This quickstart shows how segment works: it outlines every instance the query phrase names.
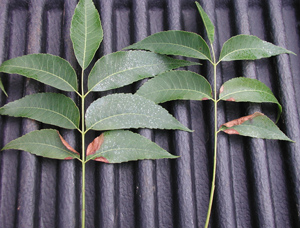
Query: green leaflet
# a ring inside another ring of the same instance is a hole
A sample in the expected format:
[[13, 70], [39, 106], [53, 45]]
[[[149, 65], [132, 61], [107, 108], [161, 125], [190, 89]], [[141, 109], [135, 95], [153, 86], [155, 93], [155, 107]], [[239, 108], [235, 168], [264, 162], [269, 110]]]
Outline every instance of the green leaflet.
[[25, 76], [34, 79], [43, 83], [54, 87], [61, 90], [68, 91], [77, 91], [77, 77], [75, 72], [71, 65], [65, 60], [57, 56], [52, 55], [48, 54], [30, 54], [8, 60], [3, 63], [0, 67], [0, 72], [3, 72], [13, 74], [17, 74]]
[[132, 83], [145, 78], [152, 77], [162, 72], [181, 67], [193, 65], [197, 65], [198, 63], [191, 62], [183, 60], [179, 60], [175, 59], [165, 56], [149, 52], [143, 51], [128, 51], [126, 52], [123, 51], [110, 54], [103, 57], [96, 62], [89, 76], [88, 81], [88, 91], [104, 91], [121, 87]]
[[75, 129], [79, 127], [79, 123], [80, 117], [79, 110], [73, 100], [66, 96], [61, 94], [51, 93], [42, 93], [25, 96], [25, 97], [13, 102], [11, 102], [0, 108], [0, 115], [8, 115], [16, 117], [25, 117], [33, 119], [45, 123], [50, 124], [69, 129]]
[[262, 40], [255, 36], [249, 35], [238, 35], [233, 37], [232, 37], [224, 43], [220, 54], [219, 61], [246, 60], [252, 60], [269, 57], [285, 53], [294, 54], [294, 53], [286, 49]]
[[173, 30], [167, 31], [159, 32], [149, 36], [143, 40], [136, 43], [126, 48], [127, 49], [140, 49], [152, 51], [161, 54], [174, 55], [178, 55], [200, 59], [212, 60], [209, 48], [207, 44], [202, 37], [197, 34], [190, 32], [181, 31]]
[[94, 5], [92, 0], [80, 0], [76, 7], [72, 20], [70, 34], [76, 58], [83, 70], [87, 68], [94, 56], [97, 50], [98, 49], [103, 38], [103, 32], [100, 20], [100, 17], [97, 10]]
[[292, 142], [294, 142], [286, 136], [275, 124], [275, 123], [263, 114], [258, 112], [254, 113], [254, 114], [247, 116], [228, 122], [224, 124], [220, 127], [220, 130], [228, 134], [236, 134], [257, 138], [269, 139], [284, 140]]
[[215, 30], [214, 26], [210, 19], [206, 13], [198, 2], [195, 2], [198, 9], [199, 13], [202, 18], [204, 25], [205, 26], [208, 38], [211, 44], [213, 44], [214, 40], [214, 36]]
[[127, 94], [113, 94], [98, 99], [91, 104], [87, 109], [85, 117], [87, 130], [93, 129], [94, 130], [112, 130], [117, 129], [140, 128], [163, 129], [177, 129], [187, 131], [191, 131], [172, 116], [164, 108], [145, 98], [137, 95]]
[[7, 94], [4, 87], [2, 82], [0, 78], [0, 88], [7, 97]]
[[47, 129], [45, 130], [39, 130], [31, 132], [8, 143], [2, 150], [14, 149], [26, 151], [36, 155], [41, 156], [48, 158], [59, 159], [63, 159], [67, 160], [76, 158], [79, 159], [79, 154], [72, 151], [67, 148], [62, 141], [57, 130]]
[[98, 161], [102, 161], [108, 163], [118, 163], [137, 160], [150, 159], [175, 158], [179, 157], [171, 154], [166, 151], [148, 139], [138, 134], [132, 132], [130, 131], [119, 130], [115, 131], [110, 131], [103, 133], [103, 142], [99, 148], [87, 157], [87, 161], [93, 159]]
[[202, 76], [193, 72], [189, 71], [181, 71], [171, 71], [163, 73], [148, 81], [143, 85], [141, 87], [136, 93], [137, 94], [155, 102], [156, 103], [162, 103], [167, 101], [183, 99], [181, 100], [204, 100], [212, 98], [212, 90], [210, 85], [208, 81]]
[[278, 119], [280, 116], [282, 111], [282, 107], [270, 89], [263, 83], [255, 79], [246, 78], [242, 77], [238, 77], [240, 78], [235, 78], [228, 81], [224, 83], [220, 90], [220, 100], [223, 100], [239, 102], [257, 102], [255, 103], [267, 102], [274, 103], [278, 105], [279, 110]]

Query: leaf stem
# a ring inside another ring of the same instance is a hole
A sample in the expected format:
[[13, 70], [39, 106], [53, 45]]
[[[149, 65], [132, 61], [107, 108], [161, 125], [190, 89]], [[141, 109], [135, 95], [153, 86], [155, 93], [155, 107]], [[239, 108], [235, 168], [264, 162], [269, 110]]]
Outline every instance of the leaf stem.
[[211, 188], [209, 203], [207, 215], [205, 224], [205, 228], [207, 228], [209, 224], [211, 213], [214, 195], [215, 189], [216, 168], [217, 162], [217, 150], [218, 132], [218, 121], [217, 117], [218, 109], [217, 105], [219, 100], [217, 100], [217, 67], [218, 63], [216, 63], [214, 49], [213, 50], [213, 46], [211, 43], [211, 49], [212, 49], [214, 64], [213, 62], [214, 76], [213, 80], [214, 86], [214, 100], [213, 98], [214, 106], [214, 153], [213, 168], [213, 172]]
[[82, 213], [81, 217], [82, 221], [82, 228], [85, 228], [85, 158], [86, 160], [85, 155], [85, 123], [84, 119], [85, 113], [85, 106], [84, 83], [84, 71], [82, 68], [81, 79], [81, 132], [82, 150], [82, 156], [81, 160], [82, 166], [82, 193], [81, 191], [82, 197]]

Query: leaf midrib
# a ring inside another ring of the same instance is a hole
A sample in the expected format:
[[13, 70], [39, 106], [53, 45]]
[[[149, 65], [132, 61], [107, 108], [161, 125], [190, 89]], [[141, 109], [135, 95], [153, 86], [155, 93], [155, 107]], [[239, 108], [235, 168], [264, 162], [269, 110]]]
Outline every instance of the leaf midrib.
[[150, 44], [148, 45], [153, 45], [157, 44], [158, 45], [165, 44], [174, 46], [178, 46], [186, 48], [194, 51], [200, 54], [206, 58], [204, 59], [210, 60], [206, 55], [201, 52], [199, 52], [199, 51], [188, 46], [183, 46], [185, 45], [171, 43], [163, 42], [157, 42], [153, 43], [147, 43], [147, 45]]
[[[46, 111], [51, 112], [63, 117], [64, 119], [69, 120], [67, 121], [73, 124], [72, 125], [76, 128], [74, 129], [78, 129], [78, 125], [77, 127], [74, 122], [72, 122], [72, 120], [60, 113], [50, 109], [48, 109], [37, 107], [5, 107], [5, 109], [36, 109]], [[21, 117], [28, 117], [25, 115], [23, 116]], [[1, 107], [0, 110], [2, 109]]]
[[243, 48], [235, 50], [231, 52], [230, 52], [222, 57], [223, 58], [219, 59], [218, 63], [222, 61], [226, 56], [227, 58], [227, 56], [239, 51], [252, 50], [265, 50], [262, 48]]
[[211, 98], [211, 97], [210, 95], [203, 92], [197, 91], [199, 90], [184, 89], [164, 89], [162, 90], [156, 90], [152, 92], [146, 93], [144, 94], [154, 94], [159, 92], [170, 91], [186, 91], [199, 93], [203, 95], [207, 96]]
[[[84, 42], [83, 57], [83, 71], [85, 68], [85, 62], [86, 54], [87, 38], [87, 7], [85, 4], [84, 9], [85, 12], [84, 17], [84, 21], [85, 25], [84, 23], [85, 28], [83, 29], [85, 29], [84, 38], [85, 39]], [[86, 1], [85, 3], [87, 4]]]
[[[34, 142], [15, 142], [13, 141], [11, 142], [19, 145], [29, 145], [29, 146], [33, 144], [33, 145], [37, 145], [46, 146], [58, 149], [59, 150], [67, 153], [71, 155], [72, 155], [72, 157], [76, 158], [80, 157], [74, 153], [71, 152], [71, 151], [63, 149], [59, 147], [55, 146], [51, 144], [42, 143]], [[11, 148], [8, 144], [8, 148], [4, 147], [3, 149], [14, 149], [13, 145]]]
[[[122, 148], [115, 148], [103, 151], [100, 153], [95, 152], [95, 154], [89, 158], [89, 160], [94, 159], [104, 154], [105, 153], [107, 153], [111, 151], [126, 150], [145, 151], [145, 152], [152, 151], [152, 150], [137, 148], [129, 148], [126, 147]], [[136, 160], [138, 160], [137, 158]]]
[[[240, 125], [236, 125], [232, 127], [231, 127], [227, 129], [232, 129], [239, 130], [234, 127], [243, 128], [249, 127], [252, 128], [257, 129], [259, 130], [254, 132], [260, 132], [261, 129], [263, 129], [263, 130], [268, 132], [269, 133], [265, 135], [267, 135], [272, 134], [270, 135], [274, 135], [274, 131], [269, 130], [263, 127], [256, 126], [254, 125], [248, 124], [244, 122], [244, 123]], [[280, 134], [276, 133], [275, 134], [275, 135], [280, 136]]]
[[[240, 91], [229, 93], [228, 93], [225, 95], [220, 97], [221, 101], [222, 100], [227, 97], [231, 98], [230, 97], [230, 95], [241, 93], [246, 92], [259, 92], [270, 95], [276, 99], [272, 93], [267, 92], [259, 90], [242, 90], [244, 91]], [[279, 104], [277, 100], [276, 102], [278, 104]]]
[[[24, 66], [10, 65], [9, 66], [9, 67], [16, 68], [25, 69], [35, 71], [41, 72], [47, 74], [49, 74], [64, 82], [72, 88], [72, 90], [76, 92], [76, 91], [69, 82], [65, 80], [61, 77], [60, 77], [57, 75], [50, 72], [35, 68], [32, 68]], [[38, 80], [38, 79], [31, 77], [29, 77], [37, 80]], [[18, 72], [17, 74], [19, 74]]]
[[[86, 132], [93, 128], [93, 127], [101, 122], [111, 118], [114, 118], [120, 116], [132, 115], [143, 116], [152, 118], [160, 120], [162, 119], [153, 116], [149, 116], [145, 114], [133, 113], [123, 113], [121, 114], [113, 115], [100, 120], [101, 121], [98, 121], [89, 127], [86, 131]], [[108, 130], [110, 129], [106, 129], [104, 130]]]
[[[127, 71], [131, 71], [144, 68], [153, 66], [152, 67], [160, 65], [160, 63], [155, 64], [145, 65], [137, 67], [129, 68], [119, 71], [113, 73], [108, 75], [104, 78], [97, 82], [88, 92], [89, 93], [91, 91], [101, 83], [109, 78], [114, 76], [115, 75], [123, 73]], [[166, 64], [169, 65], [176, 65], [176, 63], [169, 63], [171, 64]]]

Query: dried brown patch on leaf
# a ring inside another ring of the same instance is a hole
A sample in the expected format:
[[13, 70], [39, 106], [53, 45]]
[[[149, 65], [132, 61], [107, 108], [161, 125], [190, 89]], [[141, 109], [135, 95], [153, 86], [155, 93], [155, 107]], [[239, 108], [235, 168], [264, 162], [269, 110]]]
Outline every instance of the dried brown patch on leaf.
[[209, 100], [209, 98], [205, 97], [201, 99], [203, 100], [201, 101]]
[[64, 158], [64, 160], [70, 160], [74, 158], [72, 157], [68, 157]]
[[228, 134], [239, 134], [239, 132], [237, 130], [233, 129], [227, 129], [222, 131]]
[[226, 101], [237, 101], [233, 98], [228, 98], [230, 99], [226, 99]]
[[79, 155], [80, 155], [76, 150], [72, 148], [60, 134], [58, 131], [57, 131], [60, 138], [62, 142], [66, 147], [67, 149]]
[[224, 86], [222, 85], [220, 89], [219, 93], [222, 93], [224, 90]]
[[99, 150], [104, 140], [104, 135], [102, 134], [96, 138], [89, 144], [87, 148], [86, 155], [87, 156], [94, 154], [97, 150]]
[[96, 161], [104, 162], [105, 163], [109, 163], [109, 162], [106, 158], [102, 157], [99, 157], [94, 159]]
[[245, 122], [245, 121], [250, 120], [258, 116], [262, 116], [265, 114], [258, 112], [256, 112], [250, 115], [239, 118], [228, 122], [222, 125], [223, 126], [225, 126], [229, 128], [234, 126], [239, 125]]

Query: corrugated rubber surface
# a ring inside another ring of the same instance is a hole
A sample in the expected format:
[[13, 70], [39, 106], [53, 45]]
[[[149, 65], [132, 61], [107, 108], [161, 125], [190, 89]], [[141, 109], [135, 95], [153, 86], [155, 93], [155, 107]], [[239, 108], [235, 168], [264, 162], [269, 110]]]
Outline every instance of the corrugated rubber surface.
[[[222, 45], [230, 36], [242, 33], [255, 35], [261, 38], [294, 51], [298, 56], [283, 55], [253, 62], [227, 62], [220, 65], [218, 87], [225, 81], [233, 77], [242, 76], [259, 79], [270, 87], [283, 106], [283, 115], [279, 122], [280, 128], [297, 143], [289, 143], [269, 140], [251, 139], [245, 137], [220, 135], [219, 144], [216, 191], [211, 220], [211, 227], [264, 227], [269, 228], [300, 227], [300, 125], [299, 121], [300, 103], [300, 2], [296, 0], [202, 0], [200, 3], [216, 25], [216, 49], [219, 54]], [[141, 161], [114, 165], [91, 162], [87, 163], [87, 216], [87, 228], [97, 227], [110, 228], [114, 227], [127, 228], [190, 228], [203, 227], [207, 211], [212, 171], [212, 104], [206, 101], [202, 102], [176, 101], [163, 105], [185, 125], [195, 130], [194, 133], [175, 131], [141, 130], [140, 133], [150, 138], [172, 153], [182, 157], [175, 160]], [[81, 165], [76, 161], [59, 161], [33, 156], [26, 152], [16, 151], [5, 151], [0, 153], [0, 228], [51, 228], [55, 227], [68, 228], [80, 227], [80, 181]], [[77, 0], [0, 0], [0, 62], [22, 55], [32, 53], [51, 53], [65, 58], [79, 71], [73, 52], [69, 34], [70, 22]], [[162, 30], [179, 29], [196, 32], [204, 36], [204, 29], [193, 0], [95, 0], [95, 5], [100, 12], [104, 31], [104, 41], [97, 54], [97, 58], [120, 49], [149, 35]], [[2, 75], [3, 82], [8, 92], [8, 98], [1, 92], [0, 97], [1, 105], [20, 98], [24, 95], [46, 91], [57, 91], [35, 81], [16, 75]], [[0, 148], [11, 140], [33, 130], [50, 127], [31, 120], [1, 116], [0, 121]], [[238, 104], [227, 102], [220, 105], [219, 124], [259, 110], [276, 119], [276, 106], [270, 104], [259, 105]], [[79, 150], [80, 139], [76, 131], [60, 130], [70, 144]], [[212, 68], [203, 60], [203, 66], [188, 68], [205, 76], [208, 80], [212, 81]], [[118, 92], [134, 92], [139, 84], [119, 89]], [[88, 97], [88, 102], [108, 93], [96, 93]], [[87, 142], [99, 133], [89, 133]], [[74, 100], [79, 101], [73, 93], [68, 93]]]

